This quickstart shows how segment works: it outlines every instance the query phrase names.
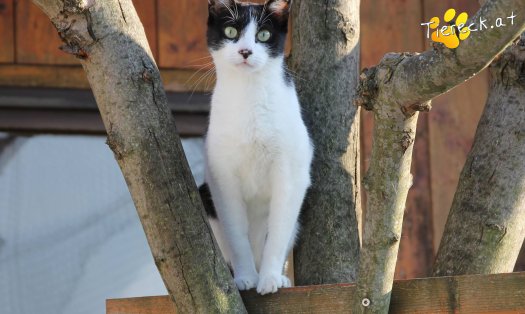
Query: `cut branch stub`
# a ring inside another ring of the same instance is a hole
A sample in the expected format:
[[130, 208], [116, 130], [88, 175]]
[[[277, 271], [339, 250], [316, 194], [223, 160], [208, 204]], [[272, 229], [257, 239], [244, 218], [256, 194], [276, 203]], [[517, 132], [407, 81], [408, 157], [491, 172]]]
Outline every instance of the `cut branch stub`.
[[[354, 101], [355, 106], [361, 106], [367, 110], [372, 111], [379, 95], [379, 85], [383, 88], [390, 83], [398, 66], [401, 63], [407, 58], [419, 55], [416, 53], [406, 53], [389, 53], [385, 55], [378, 65], [371, 68], [365, 68], [361, 73], [359, 83], [357, 89], [357, 96]], [[401, 111], [407, 116], [411, 116], [416, 112], [421, 111], [428, 112], [431, 108], [431, 100], [422, 103], [408, 104], [403, 104], [397, 103], [395, 98], [391, 98], [391, 100], [394, 104], [398, 105]]]

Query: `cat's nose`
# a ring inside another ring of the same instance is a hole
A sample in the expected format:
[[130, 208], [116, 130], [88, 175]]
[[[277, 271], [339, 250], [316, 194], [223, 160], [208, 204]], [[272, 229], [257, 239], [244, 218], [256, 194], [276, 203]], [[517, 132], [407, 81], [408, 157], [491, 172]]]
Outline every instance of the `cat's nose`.
[[240, 51], [239, 49], [239, 54], [241, 54], [242, 55], [244, 59], [248, 59], [249, 56], [253, 53], [252, 50], [246, 49], [241, 49]]

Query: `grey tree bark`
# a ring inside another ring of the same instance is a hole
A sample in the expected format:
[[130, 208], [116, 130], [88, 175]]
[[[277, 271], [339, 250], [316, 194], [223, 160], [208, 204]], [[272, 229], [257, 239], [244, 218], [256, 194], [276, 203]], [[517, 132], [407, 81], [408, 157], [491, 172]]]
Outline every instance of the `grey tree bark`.
[[295, 281], [297, 285], [310, 285], [327, 283], [354, 282], [355, 278], [359, 253], [359, 238], [358, 225], [361, 213], [360, 201], [359, 124], [359, 110], [352, 103], [358, 81], [359, 63], [359, 0], [311, 1], [294, 1], [292, 9], [293, 28], [292, 33], [292, 52], [289, 64], [295, 73], [295, 80], [304, 114], [305, 121], [312, 137], [315, 149], [312, 171], [312, 185], [304, 202], [301, 220], [302, 225], [298, 243], [295, 249], [294, 261]]
[[[364, 182], [365, 187], [368, 192], [368, 206], [364, 223], [363, 246], [360, 259], [357, 286], [353, 308], [356, 313], [388, 313], [395, 266], [401, 233], [401, 228], [407, 193], [411, 184], [410, 165], [418, 112], [431, 110], [429, 100], [450, 89], [481, 71], [517, 36], [525, 29], [525, 20], [516, 20], [514, 24], [474, 33], [455, 50], [447, 49], [441, 45], [436, 45], [434, 49], [418, 55], [400, 54], [387, 54], [379, 65], [362, 73], [356, 104], [374, 112], [375, 121], [371, 163]], [[479, 21], [481, 17], [490, 21], [507, 16], [512, 12], [524, 12], [525, 2], [521, 0], [493, 0], [487, 2], [470, 21]]]
[[525, 237], [525, 34], [522, 34], [521, 39], [517, 41], [495, 60], [490, 67], [491, 85], [488, 99], [478, 127], [472, 149], [465, 163], [440, 245], [433, 271], [435, 276], [441, 276], [471, 274], [486, 274], [512, 272]]
[[229, 271], [215, 243], [206, 219], [201, 200], [183, 152], [174, 122], [168, 107], [159, 72], [150, 51], [142, 25], [136, 13], [131, 0], [33, 0], [49, 16], [65, 44], [62, 49], [79, 57], [87, 74], [108, 133], [108, 144], [113, 151], [126, 180], [147, 237], [154, 259], [166, 286], [180, 313], [242, 313], [246, 311]]

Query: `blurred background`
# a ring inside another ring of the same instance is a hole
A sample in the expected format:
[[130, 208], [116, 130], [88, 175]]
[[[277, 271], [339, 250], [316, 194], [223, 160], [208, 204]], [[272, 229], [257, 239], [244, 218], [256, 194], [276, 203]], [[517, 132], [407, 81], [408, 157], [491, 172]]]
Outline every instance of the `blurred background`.
[[[166, 290], [155, 267], [139, 220], [118, 166], [105, 142], [105, 131], [84, 73], [77, 60], [57, 49], [61, 43], [51, 23], [30, 0], [0, 0], [0, 313], [12, 314], [31, 313], [104, 313], [104, 299], [165, 294]], [[396, 274], [399, 279], [426, 277], [430, 272], [459, 177], [487, 96], [488, 77], [485, 72], [435, 100], [432, 113], [420, 115], [413, 165], [414, 185], [409, 194]], [[207, 55], [205, 36], [207, 9], [206, 0], [134, 0], [168, 92], [169, 103], [183, 139], [183, 144], [197, 183], [203, 182], [203, 140], [209, 107], [209, 94], [214, 82]], [[452, 8], [474, 14], [479, 7], [478, 0], [364, 0], [361, 5], [361, 62], [363, 68], [375, 65], [386, 52], [423, 51], [430, 47], [421, 23]], [[372, 115], [362, 112], [362, 142], [363, 170], [366, 169], [371, 147]], [[525, 258], [523, 250], [515, 270], [525, 270]]]

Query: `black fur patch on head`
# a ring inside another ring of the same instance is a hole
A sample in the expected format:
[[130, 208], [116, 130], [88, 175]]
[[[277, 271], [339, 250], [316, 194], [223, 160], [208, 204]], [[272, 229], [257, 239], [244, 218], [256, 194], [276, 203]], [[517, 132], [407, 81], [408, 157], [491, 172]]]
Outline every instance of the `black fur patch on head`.
[[[260, 42], [255, 39], [258, 43], [267, 46], [269, 53], [271, 57], [277, 57], [284, 54], [284, 49], [286, 37], [288, 29], [288, 21], [290, 0], [270, 0], [265, 4], [261, 4], [243, 3], [232, 0], [209, 0], [209, 11], [207, 35], [207, 42], [210, 50], [219, 50], [226, 42], [231, 41], [236, 42], [243, 33], [244, 29], [253, 18], [257, 23], [258, 31], [263, 30], [268, 30], [271, 34], [270, 40], [264, 42]], [[238, 32], [238, 37], [231, 39], [226, 37], [224, 31], [227, 26], [235, 27]]]

